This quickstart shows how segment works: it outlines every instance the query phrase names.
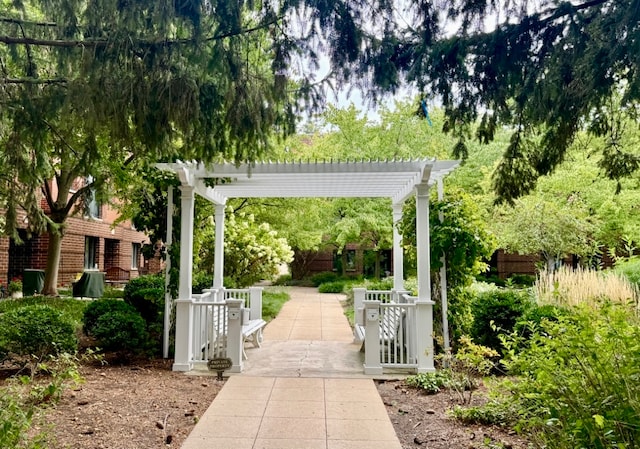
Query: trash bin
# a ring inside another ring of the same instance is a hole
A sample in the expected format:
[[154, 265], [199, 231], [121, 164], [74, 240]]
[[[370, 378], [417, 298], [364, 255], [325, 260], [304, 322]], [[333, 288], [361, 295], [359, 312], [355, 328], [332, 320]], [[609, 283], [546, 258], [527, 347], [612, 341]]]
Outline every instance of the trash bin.
[[24, 296], [32, 296], [41, 293], [43, 289], [44, 285], [45, 271], [36, 269], [25, 269], [23, 275], [23, 287], [22, 291]]

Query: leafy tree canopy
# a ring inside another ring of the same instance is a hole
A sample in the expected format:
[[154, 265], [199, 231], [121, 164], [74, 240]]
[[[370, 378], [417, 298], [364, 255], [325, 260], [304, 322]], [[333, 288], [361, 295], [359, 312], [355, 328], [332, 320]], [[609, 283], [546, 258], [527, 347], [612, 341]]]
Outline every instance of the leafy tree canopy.
[[[532, 190], [539, 176], [549, 173], [564, 160], [566, 152], [579, 130], [587, 129], [595, 135], [608, 137], [609, 143], [603, 150], [602, 167], [610, 177], [626, 176], [640, 168], [640, 159], [621, 138], [619, 124], [629, 117], [637, 130], [638, 104], [640, 97], [640, 3], [636, 0], [593, 0], [585, 1], [545, 0], [534, 5], [528, 1], [454, 0], [441, 5], [436, 2], [422, 0], [409, 4], [406, 26], [386, 25], [383, 37], [374, 40], [362, 61], [373, 85], [398, 88], [403, 78], [415, 84], [425, 97], [438, 98], [445, 110], [444, 128], [460, 137], [455, 149], [456, 156], [466, 157], [472, 124], [480, 120], [475, 135], [480, 141], [491, 141], [502, 124], [510, 125], [513, 135], [494, 176], [493, 186], [499, 200], [509, 201]], [[375, 89], [368, 89], [372, 96], [379, 94]]]
[[[429, 218], [430, 234], [430, 251], [431, 269], [434, 274], [442, 267], [441, 255], [445, 257], [449, 288], [453, 289], [466, 286], [471, 282], [476, 275], [486, 270], [486, 265], [483, 261], [490, 257], [496, 246], [495, 238], [489, 230], [482, 216], [481, 212], [472, 198], [467, 194], [458, 190], [452, 189], [442, 201], [431, 201]], [[402, 220], [399, 226], [407, 256], [415, 264], [417, 251], [416, 246], [416, 232], [415, 228], [416, 216], [415, 202], [408, 202], [405, 206]]]
[[314, 70], [301, 71], [294, 63], [299, 59], [313, 66], [319, 59], [316, 49], [323, 42], [331, 59], [333, 79], [341, 81], [347, 78], [349, 65], [355, 61], [361, 37], [356, 28], [357, 6], [341, 2], [244, 2], [188, 0], [182, 1], [161, 1], [0, 0], [0, 205], [6, 212], [5, 233], [16, 237], [20, 214], [26, 214], [30, 232], [50, 234], [44, 293], [55, 294], [61, 241], [68, 215], [85, 209], [91, 198], [109, 199], [112, 184], [129, 185], [132, 169], [160, 160], [186, 159], [252, 161], [265, 152], [271, 136], [289, 134], [301, 109], [321, 102], [321, 92], [314, 84]]

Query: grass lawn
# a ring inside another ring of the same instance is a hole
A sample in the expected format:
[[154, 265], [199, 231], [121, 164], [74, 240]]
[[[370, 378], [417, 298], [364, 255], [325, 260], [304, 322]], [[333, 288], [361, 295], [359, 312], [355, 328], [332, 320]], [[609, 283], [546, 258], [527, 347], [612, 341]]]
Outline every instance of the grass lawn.
[[263, 291], [262, 302], [262, 317], [265, 321], [269, 321], [276, 317], [284, 304], [290, 299], [290, 295], [285, 291], [277, 289], [268, 288]]

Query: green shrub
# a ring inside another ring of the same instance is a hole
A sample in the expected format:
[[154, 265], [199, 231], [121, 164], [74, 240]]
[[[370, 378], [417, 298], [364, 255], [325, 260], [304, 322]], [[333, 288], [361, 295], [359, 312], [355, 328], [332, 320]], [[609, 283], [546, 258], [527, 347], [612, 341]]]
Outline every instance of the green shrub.
[[475, 343], [500, 351], [502, 347], [499, 335], [511, 333], [516, 324], [533, 304], [532, 297], [528, 290], [502, 289], [496, 289], [478, 293], [473, 304], [473, 323], [470, 335]]
[[626, 260], [617, 262], [614, 269], [615, 272], [623, 275], [633, 284], [637, 287], [640, 287], [640, 258], [635, 257]]
[[318, 287], [322, 284], [332, 282], [339, 280], [340, 276], [333, 272], [322, 272], [324, 273], [319, 273], [311, 277], [311, 282], [314, 287]]
[[334, 282], [329, 282], [323, 283], [319, 285], [318, 290], [321, 293], [344, 293], [345, 283], [344, 281], [336, 281]]
[[291, 274], [283, 274], [278, 277], [273, 283], [273, 285], [280, 286], [284, 286], [291, 285], [292, 283], [292, 278]]
[[24, 356], [32, 355], [39, 359], [49, 355], [54, 355], [64, 352], [74, 352], [77, 348], [77, 339], [73, 323], [61, 312], [45, 305], [32, 305], [14, 309], [0, 315], [0, 353], [13, 354]]
[[384, 290], [382, 291], [392, 290], [394, 286], [394, 282], [393, 278], [384, 278], [386, 279], [375, 280], [368, 282], [366, 286], [367, 290]]
[[534, 305], [524, 313], [522, 317], [517, 322], [514, 328], [516, 334], [523, 338], [525, 344], [532, 335], [535, 330], [540, 328], [544, 321], [557, 321], [561, 316], [565, 316], [569, 313], [567, 310], [561, 307], [549, 304], [543, 305]]
[[0, 314], [12, 310], [24, 307], [28, 305], [46, 305], [61, 312], [67, 319], [71, 320], [75, 327], [80, 327], [82, 323], [83, 312], [87, 305], [87, 301], [81, 301], [70, 298], [47, 297], [41, 296], [33, 296], [19, 299], [7, 299], [0, 301]]
[[101, 299], [89, 303], [84, 312], [83, 321], [83, 328], [86, 335], [94, 336], [94, 329], [99, 318], [103, 315], [108, 313], [119, 312], [129, 313], [136, 312], [135, 308], [121, 300], [115, 299]]
[[213, 282], [213, 275], [200, 270], [199, 272], [194, 273], [192, 281], [192, 294], [201, 294], [204, 289], [208, 289], [212, 288]]
[[506, 364], [510, 372], [523, 373], [518, 380], [506, 386], [514, 394], [506, 401], [517, 404], [522, 416], [520, 425], [539, 445], [551, 449], [588, 448], [633, 448], [640, 440], [640, 389], [637, 382], [640, 377], [640, 327], [637, 318], [622, 306], [605, 304], [597, 314], [585, 307], [568, 316], [561, 316], [555, 321], [543, 321], [540, 330], [534, 334], [525, 350], [513, 353]]
[[514, 286], [518, 286], [529, 287], [533, 286], [536, 281], [536, 277], [532, 275], [520, 274], [514, 274], [508, 279], [508, 283]]
[[146, 275], [130, 280], [124, 288], [124, 301], [134, 307], [140, 314], [148, 324], [154, 324], [161, 323], [164, 311], [165, 280], [163, 276], [155, 275]]
[[98, 341], [100, 347], [106, 350], [140, 353], [148, 350], [149, 340], [145, 321], [136, 310], [113, 310], [105, 313], [99, 316], [92, 329], [92, 334]]

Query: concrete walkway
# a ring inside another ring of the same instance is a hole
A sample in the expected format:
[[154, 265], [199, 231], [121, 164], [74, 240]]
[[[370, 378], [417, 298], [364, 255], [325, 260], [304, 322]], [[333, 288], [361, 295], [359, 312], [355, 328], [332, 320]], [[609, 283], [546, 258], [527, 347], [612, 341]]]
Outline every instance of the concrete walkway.
[[229, 378], [222, 389], [182, 446], [185, 449], [402, 449], [373, 381], [362, 373], [363, 356], [358, 345], [354, 344], [351, 329], [343, 313], [339, 295], [319, 294], [316, 289], [290, 288], [291, 300], [286, 303], [277, 318], [265, 327], [263, 347], [259, 349], [247, 349], [248, 360], [243, 373]]

